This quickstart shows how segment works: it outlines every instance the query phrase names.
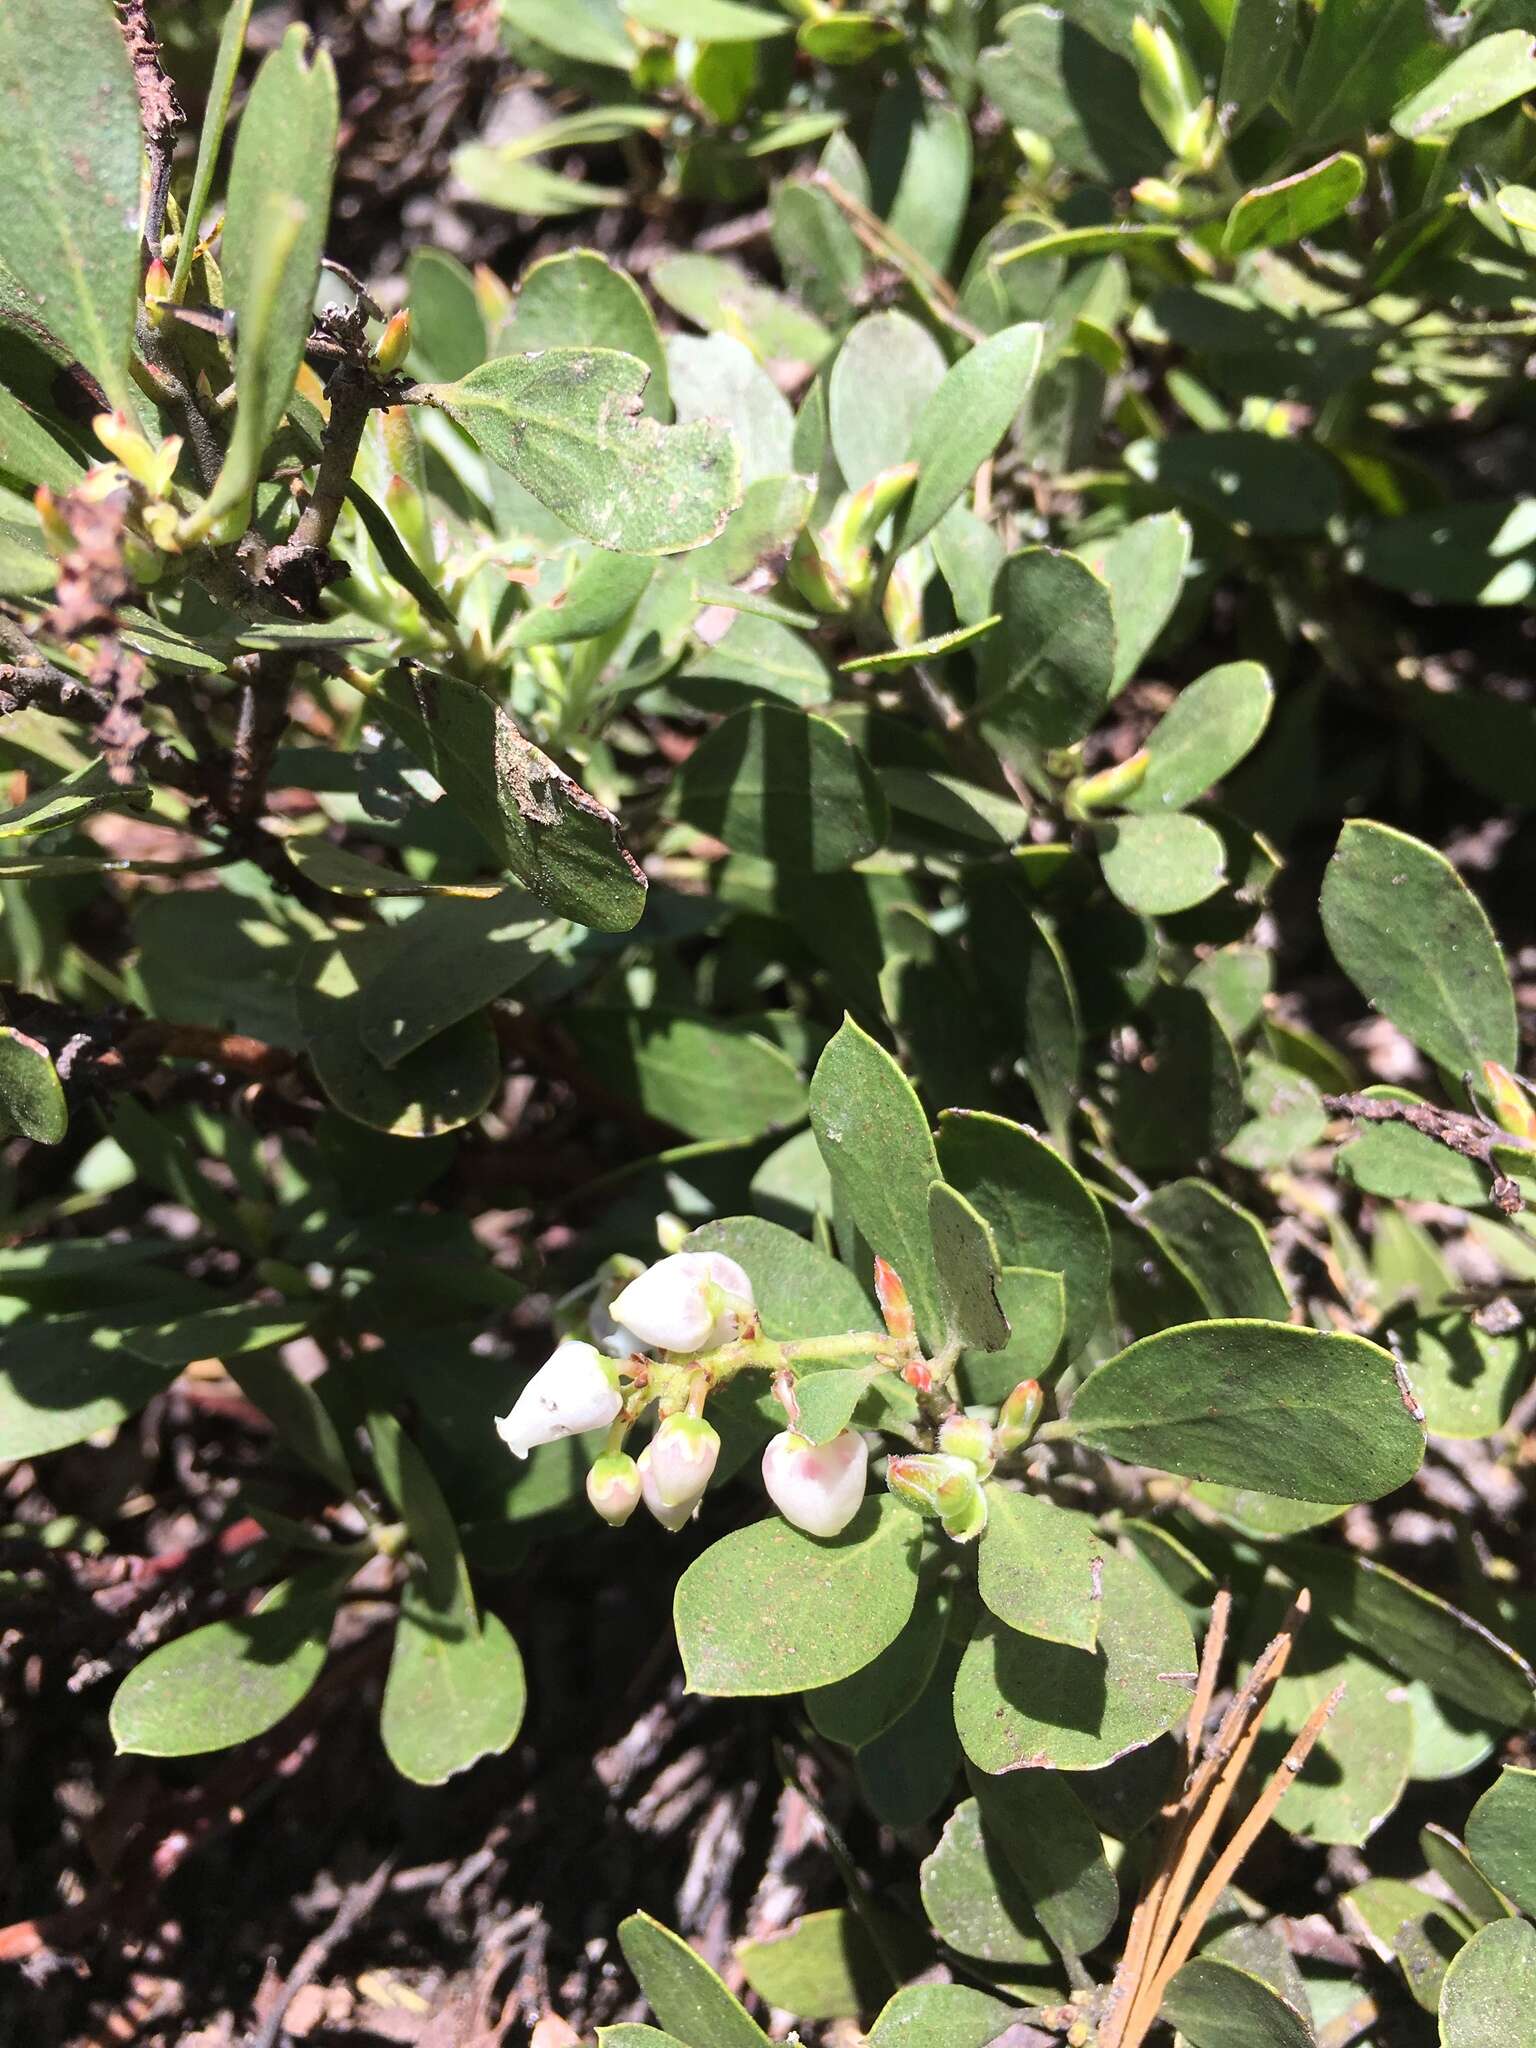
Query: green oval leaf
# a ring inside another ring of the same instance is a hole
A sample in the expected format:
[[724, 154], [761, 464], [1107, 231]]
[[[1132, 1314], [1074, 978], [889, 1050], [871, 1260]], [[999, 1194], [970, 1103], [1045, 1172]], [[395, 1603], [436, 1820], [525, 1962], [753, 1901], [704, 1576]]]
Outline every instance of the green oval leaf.
[[1005, 740], [1021, 740], [1035, 746], [1063, 748], [1090, 731], [1110, 698], [1116, 665], [1115, 619], [1108, 586], [1076, 555], [1033, 546], [1008, 556], [998, 571], [990, 607], [1002, 616], [1002, 625], [982, 643], [980, 716], [985, 730]]
[[1312, 234], [1341, 216], [1364, 187], [1363, 160], [1349, 152], [1338, 152], [1307, 169], [1246, 192], [1231, 211], [1223, 236], [1223, 252], [1234, 257], [1253, 249], [1286, 246]]
[[904, 1281], [923, 1338], [937, 1342], [945, 1323], [928, 1216], [928, 1188], [940, 1175], [932, 1136], [915, 1092], [893, 1057], [848, 1017], [822, 1053], [810, 1087], [810, 1119], [840, 1207], [872, 1252], [887, 1259]]
[[122, 1353], [119, 1331], [92, 1314], [59, 1315], [6, 1328], [0, 1360], [0, 1463], [28, 1459], [74, 1444], [126, 1420], [169, 1384], [180, 1367], [146, 1362]]
[[1372, 1559], [1311, 1543], [1290, 1542], [1276, 1556], [1295, 1584], [1309, 1586], [1330, 1624], [1407, 1678], [1424, 1680], [1438, 1696], [1482, 1718], [1496, 1717], [1507, 1724], [1529, 1726], [1536, 1718], [1536, 1674], [1525, 1659], [1480, 1622]]
[[1020, 1967], [1048, 1973], [1054, 1958], [1023, 1888], [1007, 1860], [983, 1832], [977, 1800], [967, 1798], [955, 1809], [932, 1853], [921, 1863], [920, 1900], [937, 1936], [948, 1947], [972, 1961], [1007, 1969], [1011, 1977]]
[[1280, 439], [1256, 430], [1221, 430], [1175, 434], [1159, 441], [1136, 441], [1126, 451], [1125, 460], [1131, 472], [1194, 508], [1201, 509], [1258, 536], [1301, 537], [1319, 534], [1343, 507], [1341, 474], [1323, 450], [1308, 441]]
[[1119, 1900], [1116, 1879], [1106, 1859], [1099, 1829], [1066, 1779], [1058, 1773], [1035, 1770], [996, 1777], [973, 1771], [970, 1775], [986, 1838], [1000, 1847], [1009, 1867], [1023, 1888], [1038, 1919], [1055, 1944], [1085, 1955], [1105, 1939], [1116, 1921]]
[[1111, 693], [1118, 693], [1134, 676], [1172, 614], [1184, 584], [1193, 545], [1191, 529], [1180, 513], [1166, 512], [1137, 519], [1105, 539], [1085, 543], [1076, 550], [1078, 557], [1110, 587], [1115, 630], [1115, 655]]
[[827, 389], [831, 445], [848, 490], [857, 490], [885, 470], [904, 462], [925, 411], [946, 378], [944, 353], [928, 330], [903, 312], [887, 311], [866, 316], [851, 329], [833, 362]]
[[1219, 113], [1228, 134], [1235, 134], [1267, 103], [1283, 76], [1295, 33], [1296, 0], [1235, 0], [1227, 30], [1227, 40], [1217, 95]]
[[742, 499], [740, 457], [730, 432], [707, 420], [669, 429], [643, 413], [640, 406], [649, 373], [643, 361], [612, 349], [556, 347], [529, 354], [496, 358], [453, 383], [414, 387], [415, 402], [433, 404], [459, 423], [487, 456], [583, 536], [606, 548], [637, 554], [668, 554], [699, 546], [717, 535]]
[[1194, 2048], [1313, 2048], [1314, 2036], [1310, 2018], [1259, 1976], [1219, 1957], [1205, 1955], [1188, 1961], [1170, 1981], [1160, 2008], [1161, 2017], [1179, 2029]]
[[861, 1669], [897, 1638], [911, 1614], [917, 1590], [916, 1557], [922, 1523], [893, 1497], [869, 1498], [841, 1537], [827, 1541], [811, 1538], [775, 1517], [725, 1536], [691, 1564], [677, 1586], [674, 1621], [689, 1689], [719, 1697], [776, 1695], [831, 1684]]
[[24, 1137], [38, 1143], [55, 1144], [67, 1134], [69, 1118], [63, 1087], [46, 1046], [7, 1025], [0, 1027], [0, 1135]]
[[1027, 399], [1040, 364], [1044, 331], [1038, 323], [1022, 323], [1005, 328], [980, 342], [952, 366], [920, 414], [904, 459], [918, 464], [917, 482], [898, 516], [892, 552], [903, 552], [925, 537], [965, 491], [983, 462], [990, 456]]
[[971, 1200], [993, 1230], [1004, 1266], [1061, 1273], [1065, 1296], [1066, 1344], [1070, 1356], [1082, 1347], [1100, 1313], [1109, 1281], [1110, 1257], [1108, 1233], [1099, 1206], [1081, 1178], [1053, 1148], [1023, 1126], [989, 1114], [951, 1110], [941, 1115], [937, 1150], [945, 1178]]
[[693, 1138], [747, 1141], [800, 1122], [806, 1113], [806, 1086], [792, 1060], [776, 1043], [746, 1029], [666, 1012], [593, 1008], [574, 1011], [563, 1021], [584, 1062], [605, 1087], [635, 1103], [653, 1117]]
[[[766, 2004], [794, 2013], [801, 2022], [853, 2017], [876, 2007], [894, 1980], [862, 1918], [848, 1908], [838, 1908], [804, 1915], [782, 1933], [738, 1943], [734, 1954], [748, 1984]], [[908, 1931], [898, 1920], [893, 1927], [898, 1936]]]
[[507, 714], [484, 692], [455, 678], [405, 663], [392, 671], [375, 701], [404, 744], [429, 769], [504, 870], [517, 877], [549, 910], [600, 931], [628, 931], [638, 920], [646, 903], [647, 879], [623, 844], [617, 820], [520, 732]]
[[999, 1302], [999, 1259], [990, 1228], [964, 1196], [937, 1179], [928, 1189], [928, 1214], [939, 1286], [949, 1337], [962, 1347], [992, 1353], [1006, 1348], [1010, 1335], [1008, 1320]]
[[237, 128], [220, 256], [228, 303], [236, 315], [236, 418], [223, 469], [197, 521], [203, 527], [248, 496], [257, 482], [263, 455], [289, 404], [309, 334], [330, 208], [339, 116], [337, 80], [330, 55], [323, 47], [310, 53], [309, 31], [296, 23], [261, 66]]
[[[501, 353], [522, 353], [554, 347], [589, 346], [616, 351], [639, 359], [652, 374], [642, 397], [645, 412], [664, 422], [673, 416], [664, 346], [650, 307], [635, 280], [591, 249], [564, 250], [529, 266], [521, 278], [512, 319], [498, 337]], [[484, 360], [483, 353], [452, 374], [464, 375]]]
[[412, 1580], [403, 1590], [380, 1719], [380, 1731], [389, 1760], [403, 1776], [418, 1784], [438, 1786], [485, 1757], [503, 1753], [515, 1739], [523, 1717], [526, 1693], [522, 1661], [515, 1643], [497, 1616], [489, 1615], [475, 1628], [464, 1615], [445, 1616]]
[[252, 1615], [202, 1626], [154, 1651], [128, 1674], [113, 1697], [108, 1721], [118, 1752], [167, 1757], [203, 1754], [250, 1740], [270, 1730], [306, 1696], [324, 1664], [331, 1625], [345, 1574], [327, 1562], [273, 1588]]
[[1146, 916], [1169, 915], [1195, 906], [1213, 895], [1226, 881], [1226, 852], [1221, 836], [1203, 820], [1181, 813], [1164, 816], [1133, 816], [1097, 827], [1101, 865], [1110, 891], [1129, 909]]
[[1264, 733], [1273, 701], [1273, 687], [1266, 669], [1258, 662], [1240, 661], [1211, 669], [1184, 688], [1145, 742], [1147, 766], [1142, 782], [1124, 801], [1124, 809], [1139, 815], [1179, 809], [1201, 797], [1243, 760]]
[[1101, 1603], [1101, 1576], [1105, 1547], [1095, 1534], [1091, 1517], [993, 1480], [986, 1486], [990, 1517], [978, 1545], [978, 1592], [991, 1612], [1018, 1632], [1091, 1652], [1097, 1643]]
[[1423, 1429], [1408, 1408], [1390, 1354], [1363, 1339], [1266, 1321], [1232, 1320], [1182, 1326], [1145, 1337], [1094, 1371], [1077, 1391], [1067, 1427], [1072, 1436], [1116, 1457], [1169, 1471], [1307, 1501], [1351, 1503], [1376, 1498], [1410, 1479], [1424, 1456]]
[[343, 1114], [375, 1129], [410, 1139], [458, 1129], [488, 1108], [501, 1079], [501, 1056], [488, 1015], [482, 1011], [451, 1026], [387, 1069], [368, 1049], [362, 1033], [366, 1019], [364, 991], [378, 964], [391, 951], [389, 928], [376, 926], [335, 939], [316, 941], [301, 963], [298, 992], [299, 1019], [305, 1047], [325, 1094]]
[[645, 1913], [635, 1913], [622, 1922], [618, 1931], [620, 1947], [657, 2019], [688, 2048], [767, 2048], [767, 2038], [712, 1969], [681, 1937]]
[[49, 6], [8, 5], [0, 13], [0, 169], [7, 201], [0, 213], [0, 265], [28, 323], [46, 331], [94, 376], [114, 408], [134, 409], [129, 364], [139, 272], [141, 139], [138, 94], [123, 37], [114, 12], [92, 0], [51, 0]]
[[1497, 1781], [1481, 1796], [1473, 1808], [1466, 1827], [1466, 1846], [1484, 1876], [1527, 1914], [1536, 1913], [1536, 1770], [1506, 1765]]
[[1491, 1059], [1513, 1069], [1518, 1063], [1518, 1038], [1514, 999], [1505, 962], [1485, 911], [1446, 858], [1418, 839], [1373, 821], [1352, 821], [1345, 826], [1324, 877], [1320, 908], [1324, 929], [1335, 957], [1367, 1000], [1437, 1063], [1457, 1077]]
[[912, 1985], [898, 1992], [882, 2010], [870, 2035], [869, 2048], [986, 2048], [1006, 2030], [1016, 2009], [972, 1987], [956, 1984]]
[[1291, 1309], [1286, 1292], [1269, 1254], [1267, 1234], [1259, 1219], [1206, 1182], [1185, 1178], [1155, 1189], [1138, 1207], [1137, 1216], [1176, 1259], [1194, 1284], [1212, 1316], [1257, 1318], [1285, 1321]]
[[739, 852], [764, 858], [789, 874], [820, 874], [846, 868], [874, 851], [884, 841], [890, 824], [886, 800], [860, 748], [832, 721], [774, 704], [754, 704], [725, 719], [690, 756], [674, 786], [673, 801], [678, 816]]
[[1394, 108], [1390, 125], [1395, 133], [1415, 142], [1440, 141], [1536, 88], [1536, 40], [1527, 30], [1512, 28], [1478, 39], [1456, 55], [1434, 79]]
[[1447, 1967], [1439, 1998], [1439, 2035], [1442, 2048], [1530, 2048], [1536, 2037], [1536, 1929], [1527, 1921], [1505, 1920], [1483, 1928], [1468, 1941]]
[[955, 1723], [964, 1751], [979, 1769], [993, 1775], [1024, 1769], [1095, 1771], [1158, 1738], [1187, 1712], [1195, 1672], [1195, 1649], [1188, 1621], [1177, 1601], [1148, 1565], [1110, 1553], [1103, 1560], [1099, 1641], [1091, 1652], [1017, 1633], [994, 1619], [985, 1620], [964, 1653], [954, 1689]]

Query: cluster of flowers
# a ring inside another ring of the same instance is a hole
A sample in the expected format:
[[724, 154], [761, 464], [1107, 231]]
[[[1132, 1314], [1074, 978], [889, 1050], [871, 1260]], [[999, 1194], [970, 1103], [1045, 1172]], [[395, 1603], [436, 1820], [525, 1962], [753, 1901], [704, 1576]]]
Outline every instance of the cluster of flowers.
[[[561, 1343], [495, 1426], [516, 1457], [564, 1438], [607, 1429], [610, 1441], [589, 1470], [586, 1493], [595, 1511], [612, 1526], [622, 1526], [642, 1503], [662, 1526], [678, 1530], [695, 1512], [713, 1476], [721, 1448], [719, 1435], [701, 1412], [716, 1377], [745, 1363], [771, 1367], [775, 1348], [761, 1340], [751, 1279], [735, 1261], [718, 1252], [678, 1252], [642, 1271], [588, 1319], [598, 1343], [571, 1338]], [[885, 1472], [891, 1492], [917, 1513], [934, 1518], [957, 1541], [973, 1540], [987, 1524], [987, 1501], [981, 1485], [999, 1457], [1029, 1441], [1043, 1401], [1037, 1383], [1027, 1380], [1005, 1402], [995, 1424], [957, 1410], [943, 1420], [935, 1451], [889, 1458]], [[770, 1499], [788, 1522], [817, 1538], [836, 1537], [852, 1522], [865, 1496], [869, 1454], [865, 1436], [851, 1427], [818, 1444], [791, 1427], [776, 1434], [763, 1452], [762, 1477]], [[634, 1458], [621, 1447], [629, 1426], [658, 1394], [663, 1412], [649, 1444]], [[911, 1329], [899, 1281], [885, 1267], [880, 1292], [889, 1325], [898, 1326], [889, 1294], [900, 1295], [902, 1323]], [[791, 1365], [774, 1382], [793, 1422], [796, 1412]], [[914, 1384], [927, 1384], [927, 1368], [918, 1363], [909, 1372]], [[753, 1355], [731, 1355], [729, 1346], [755, 1347]]]

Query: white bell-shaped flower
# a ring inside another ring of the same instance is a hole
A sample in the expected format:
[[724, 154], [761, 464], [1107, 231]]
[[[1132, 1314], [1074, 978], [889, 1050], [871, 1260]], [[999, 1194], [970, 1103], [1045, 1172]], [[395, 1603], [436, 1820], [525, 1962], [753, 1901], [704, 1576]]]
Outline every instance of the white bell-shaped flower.
[[508, 1415], [496, 1419], [497, 1432], [516, 1457], [525, 1458], [533, 1448], [610, 1425], [620, 1413], [622, 1401], [615, 1367], [590, 1344], [570, 1339], [562, 1343], [522, 1389]]
[[661, 1421], [650, 1444], [651, 1468], [659, 1495], [671, 1506], [696, 1504], [706, 1490], [714, 1472], [721, 1446], [718, 1433], [705, 1418], [679, 1413]]
[[641, 1503], [641, 1483], [636, 1461], [622, 1451], [601, 1455], [589, 1470], [586, 1482], [587, 1496], [596, 1513], [612, 1527], [622, 1527]]
[[785, 1519], [808, 1534], [826, 1538], [841, 1534], [857, 1513], [865, 1495], [868, 1454], [864, 1438], [854, 1429], [845, 1429], [829, 1441], [817, 1446], [794, 1431], [782, 1431], [769, 1442], [762, 1460], [763, 1479], [770, 1498]]
[[670, 1504], [663, 1498], [658, 1482], [652, 1458], [652, 1446], [648, 1445], [641, 1452], [636, 1462], [641, 1486], [641, 1496], [648, 1511], [663, 1527], [673, 1531], [681, 1529], [692, 1516], [698, 1504], [698, 1497], [684, 1503]]
[[612, 1319], [655, 1349], [691, 1356], [733, 1342], [754, 1318], [754, 1299], [750, 1280], [738, 1263], [721, 1253], [676, 1253], [654, 1264], [620, 1292], [609, 1305]]

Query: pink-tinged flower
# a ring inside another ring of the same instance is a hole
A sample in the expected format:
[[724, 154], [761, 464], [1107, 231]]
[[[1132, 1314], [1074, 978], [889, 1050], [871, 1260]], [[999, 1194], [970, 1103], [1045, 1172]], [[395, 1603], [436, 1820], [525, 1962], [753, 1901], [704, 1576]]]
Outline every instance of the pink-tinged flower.
[[763, 1482], [775, 1506], [790, 1524], [814, 1536], [828, 1538], [841, 1534], [857, 1513], [865, 1495], [868, 1453], [863, 1437], [855, 1430], [845, 1429], [829, 1441], [817, 1446], [795, 1431], [782, 1431], [767, 1445], [762, 1462]]
[[681, 1529], [692, 1516], [698, 1504], [697, 1499], [683, 1504], [670, 1505], [663, 1499], [657, 1482], [651, 1454], [652, 1447], [648, 1445], [640, 1454], [637, 1464], [644, 1504], [655, 1519], [664, 1527], [673, 1531]]
[[608, 1308], [613, 1320], [656, 1349], [690, 1356], [733, 1342], [755, 1319], [752, 1285], [742, 1267], [722, 1253], [675, 1253], [652, 1266], [615, 1296]]
[[669, 1507], [694, 1506], [700, 1500], [713, 1475], [721, 1448], [719, 1435], [707, 1419], [679, 1413], [662, 1420], [649, 1446], [650, 1467], [658, 1494]]
[[640, 1474], [635, 1460], [623, 1452], [604, 1453], [595, 1461], [587, 1474], [586, 1491], [590, 1504], [598, 1515], [612, 1527], [622, 1527], [640, 1504], [642, 1493]]
[[610, 1425], [620, 1413], [622, 1401], [615, 1367], [590, 1344], [572, 1339], [562, 1343], [525, 1385], [507, 1416], [497, 1418], [496, 1429], [513, 1455], [524, 1459], [533, 1448]]

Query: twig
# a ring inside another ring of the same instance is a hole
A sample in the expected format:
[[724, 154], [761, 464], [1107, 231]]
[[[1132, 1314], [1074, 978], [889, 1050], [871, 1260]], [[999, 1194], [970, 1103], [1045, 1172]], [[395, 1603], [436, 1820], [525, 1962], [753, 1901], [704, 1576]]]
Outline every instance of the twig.
[[1190, 1952], [1221, 1890], [1269, 1816], [1317, 1736], [1312, 1735], [1298, 1753], [1294, 1744], [1274, 1783], [1266, 1789], [1191, 1899], [1191, 1890], [1223, 1816], [1249, 1764], [1271, 1698], [1310, 1605], [1309, 1594], [1300, 1592], [1283, 1622], [1227, 1708], [1202, 1762], [1194, 1768], [1201, 1730], [1212, 1700], [1230, 1614], [1230, 1598], [1223, 1590], [1214, 1606], [1189, 1719], [1187, 1750], [1192, 1768], [1182, 1793], [1164, 1809], [1166, 1836], [1153, 1873], [1138, 1903], [1100, 2024], [1101, 2048], [1138, 2048], [1157, 2016], [1167, 1981]]
[[[0, 649], [15, 659], [0, 662], [0, 717], [29, 707], [72, 719], [94, 728], [114, 711], [113, 694], [46, 661], [25, 631], [0, 611]], [[165, 739], [148, 734], [134, 750], [164, 782], [184, 790], [197, 786], [196, 765]]]
[[1197, 1906], [1187, 1903], [1201, 1864], [1249, 1764], [1275, 1684], [1281, 1676], [1310, 1603], [1303, 1591], [1226, 1712], [1205, 1762], [1196, 1773], [1176, 1811], [1177, 1819], [1169, 1860], [1169, 1874], [1156, 1910], [1148, 1951], [1148, 1964], [1133, 1994], [1122, 2048], [1135, 2048], [1156, 2016], [1162, 1997], [1156, 1981], [1163, 1976], [1161, 1958], [1181, 1936]]
[[156, 402], [177, 414], [192, 452], [204, 491], [213, 489], [224, 460], [223, 444], [198, 402], [173, 338], [163, 329], [157, 330], [142, 313], [135, 329], [139, 348], [154, 377]]
[[958, 297], [945, 278], [917, 251], [827, 173], [817, 169], [808, 181], [824, 190], [846, 216], [855, 234], [871, 254], [891, 263], [906, 276], [927, 301], [936, 318], [975, 344], [987, 337], [959, 311]]
[[1170, 1981], [1188, 1959], [1215, 1905], [1286, 1792], [1298, 1775], [1347, 1689], [1342, 1680], [1311, 1714], [1267, 1784], [1214, 1862], [1169, 1945], [1147, 1996], [1153, 2013], [1159, 2008]]
[[1331, 1114], [1348, 1116], [1364, 1122], [1401, 1122], [1435, 1142], [1481, 1165], [1491, 1177], [1491, 1198], [1504, 1215], [1515, 1215], [1524, 1208], [1524, 1199], [1516, 1182], [1499, 1167], [1493, 1157], [1494, 1147], [1536, 1154], [1536, 1142], [1503, 1130], [1475, 1115], [1442, 1109], [1430, 1104], [1414, 1103], [1352, 1092], [1323, 1097], [1324, 1106]]
[[333, 1951], [347, 1939], [376, 1904], [388, 1885], [396, 1860], [393, 1850], [384, 1858], [368, 1878], [349, 1888], [331, 1923], [307, 1944], [279, 1990], [273, 2006], [260, 2026], [250, 2037], [250, 2048], [275, 2048], [284, 2028], [285, 2015], [296, 1994], [316, 1977]]
[[1192, 1776], [1196, 1768], [1204, 1725], [1209, 1714], [1227, 1638], [1232, 1601], [1229, 1589], [1221, 1586], [1213, 1600], [1210, 1622], [1203, 1646], [1195, 1694], [1188, 1717], [1186, 1746], [1189, 1771]]
[[143, 237], [148, 260], [153, 260], [159, 253], [176, 140], [186, 117], [161, 62], [159, 47], [148, 18], [147, 0], [116, 0], [120, 26], [132, 63], [139, 97], [142, 127], [151, 171], [149, 196], [145, 214]]

